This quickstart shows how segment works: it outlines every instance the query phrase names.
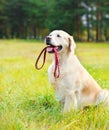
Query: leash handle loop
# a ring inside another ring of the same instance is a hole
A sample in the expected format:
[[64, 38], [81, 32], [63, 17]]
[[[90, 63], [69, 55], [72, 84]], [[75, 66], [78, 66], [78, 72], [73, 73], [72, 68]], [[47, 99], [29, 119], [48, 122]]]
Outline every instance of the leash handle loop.
[[[46, 49], [48, 48], [48, 46], [44, 48], [39, 55], [36, 61], [35, 66], [36, 69], [39, 70], [44, 66], [46, 58], [46, 53], [47, 53]], [[54, 75], [55, 78], [59, 78], [60, 74], [59, 61], [57, 51], [55, 47], [53, 49], [55, 58], [55, 62]], [[38, 63], [42, 55], [43, 53], [43, 61], [41, 66], [39, 68]]]
[[[45, 47], [41, 52], [38, 57], [35, 64], [35, 68], [38, 70], [39, 70], [44, 66], [46, 58], [46, 48], [48, 47]], [[39, 61], [42, 54], [43, 54], [44, 57], [43, 60], [42, 64], [39, 68], [38, 63]]]

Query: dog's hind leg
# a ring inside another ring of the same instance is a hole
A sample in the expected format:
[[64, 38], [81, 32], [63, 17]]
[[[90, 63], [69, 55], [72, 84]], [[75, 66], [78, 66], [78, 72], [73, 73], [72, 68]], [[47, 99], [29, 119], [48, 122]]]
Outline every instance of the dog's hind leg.
[[96, 105], [101, 104], [105, 106], [109, 106], [109, 90], [103, 89], [98, 95], [96, 102]]

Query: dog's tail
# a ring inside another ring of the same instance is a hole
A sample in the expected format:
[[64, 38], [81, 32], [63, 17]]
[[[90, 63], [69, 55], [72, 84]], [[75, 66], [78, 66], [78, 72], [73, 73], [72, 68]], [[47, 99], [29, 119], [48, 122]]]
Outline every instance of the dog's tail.
[[99, 92], [101, 93], [99, 93], [96, 101], [96, 105], [101, 104], [104, 106], [109, 106], [109, 90], [103, 89], [103, 90]]

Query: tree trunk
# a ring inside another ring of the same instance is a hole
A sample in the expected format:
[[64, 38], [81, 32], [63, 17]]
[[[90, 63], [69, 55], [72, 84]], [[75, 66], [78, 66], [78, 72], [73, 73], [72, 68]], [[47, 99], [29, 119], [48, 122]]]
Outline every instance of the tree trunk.
[[89, 43], [90, 39], [90, 27], [89, 18], [89, 14], [88, 12], [86, 18], [87, 16], [87, 40]]

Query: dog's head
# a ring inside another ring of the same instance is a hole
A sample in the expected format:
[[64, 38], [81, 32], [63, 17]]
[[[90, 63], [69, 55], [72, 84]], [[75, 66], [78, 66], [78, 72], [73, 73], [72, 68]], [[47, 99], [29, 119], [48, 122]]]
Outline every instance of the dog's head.
[[72, 52], [70, 51], [72, 51], [73, 53], [76, 47], [76, 45], [74, 41], [72, 36], [71, 36], [67, 33], [61, 30], [54, 30], [56, 31], [52, 31], [45, 39], [46, 44], [50, 46], [49, 49], [46, 50], [50, 53], [53, 53], [53, 47], [55, 47], [59, 54], [60, 53], [64, 51]]

